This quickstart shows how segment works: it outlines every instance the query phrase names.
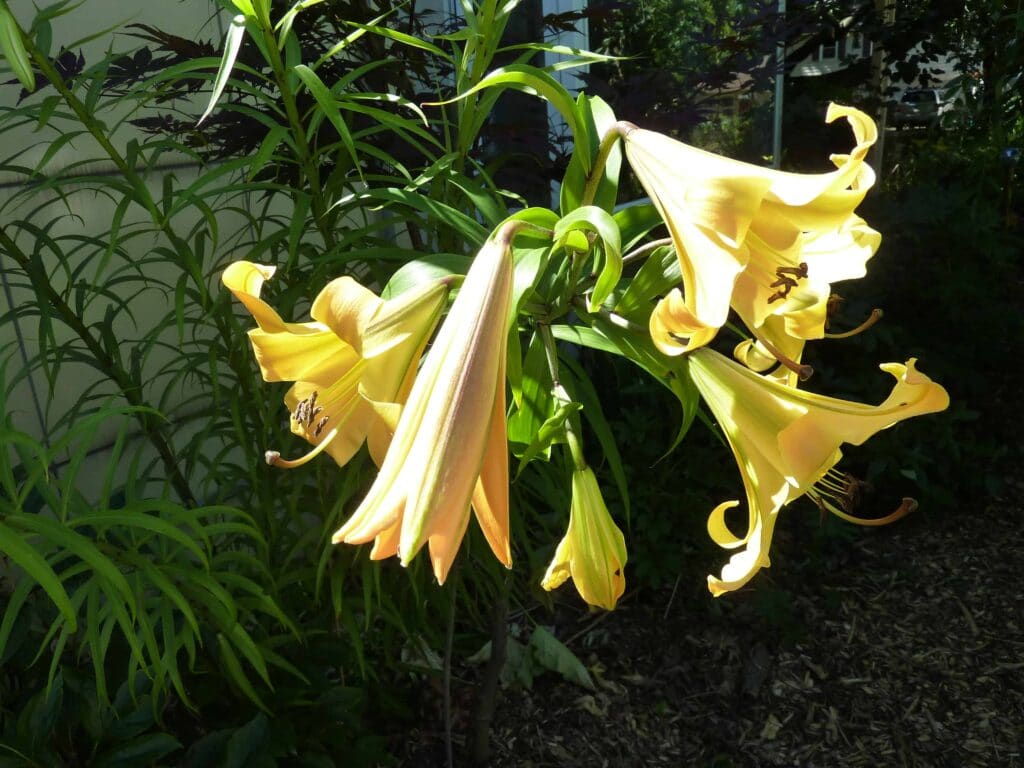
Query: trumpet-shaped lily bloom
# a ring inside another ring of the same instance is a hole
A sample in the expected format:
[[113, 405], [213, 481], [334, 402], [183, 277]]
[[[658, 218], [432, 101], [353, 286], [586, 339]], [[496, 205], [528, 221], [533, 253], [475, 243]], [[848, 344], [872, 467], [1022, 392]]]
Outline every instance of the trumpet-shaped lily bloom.
[[805, 392], [760, 375], [706, 347], [691, 354], [689, 368], [693, 380], [724, 431], [738, 463], [746, 492], [749, 520], [745, 536], [735, 536], [725, 521], [725, 510], [740, 503], [730, 500], [713, 509], [708, 521], [709, 534], [722, 548], [745, 548], [733, 555], [718, 577], [708, 576], [709, 589], [716, 596], [743, 586], [760, 568], [769, 566], [769, 548], [778, 514], [783, 506], [805, 494], [843, 519], [871, 524], [886, 523], [910, 510], [910, 500], [893, 515], [872, 522], [853, 518], [842, 511], [849, 485], [835, 467], [842, 455], [840, 447], [843, 443], [860, 445], [877, 432], [909, 417], [945, 410], [950, 402], [945, 389], [917, 370], [914, 358], [904, 364], [890, 363], [880, 366], [897, 380], [892, 392], [878, 407]]
[[248, 334], [264, 379], [269, 382], [295, 381], [283, 399], [290, 412], [290, 430], [315, 445], [314, 451], [298, 461], [282, 460], [276, 452], [268, 452], [268, 461], [287, 468], [302, 463], [323, 451], [343, 466], [366, 440], [372, 457], [380, 465], [394, 429], [394, 418], [389, 409], [397, 409], [409, 392], [422, 351], [442, 312], [448, 290], [444, 281], [431, 282], [386, 302], [347, 276], [332, 281], [319, 294], [311, 307], [312, 322], [288, 323], [260, 297], [262, 286], [275, 273], [273, 267], [238, 261], [226, 268], [221, 280], [252, 314], [258, 325]]
[[443, 584], [467, 528], [471, 506], [496, 557], [507, 566], [511, 565], [508, 525], [508, 472], [505, 395], [506, 348], [512, 297], [513, 265], [509, 229], [487, 242], [478, 254], [416, 377], [379, 473], [363, 502], [333, 538], [334, 542], [361, 543], [378, 538], [370, 557], [380, 559], [397, 553], [405, 566], [427, 543], [435, 576]]
[[649, 320], [654, 343], [666, 354], [677, 355], [708, 343], [725, 322], [731, 304], [751, 328], [760, 328], [771, 315], [785, 315], [785, 332], [800, 338], [820, 338], [823, 333], [825, 308], [831, 282], [863, 276], [866, 261], [875, 251], [881, 238], [853, 213], [874, 181], [874, 174], [864, 160], [878, 133], [870, 117], [852, 108], [830, 105], [826, 118], [828, 123], [845, 116], [854, 130], [856, 145], [848, 155], [832, 155], [837, 170], [819, 175], [781, 172], [727, 159], [627, 123], [619, 123], [628, 161], [668, 227], [679, 260], [683, 284], [659, 302]]
[[558, 546], [541, 584], [545, 590], [552, 590], [560, 586], [571, 576], [579, 593], [588, 604], [612, 610], [624, 592], [625, 582], [623, 571], [627, 557], [624, 536], [613, 520], [605, 504], [592, 469], [575, 469], [572, 476], [572, 495], [569, 525], [566, 534]]

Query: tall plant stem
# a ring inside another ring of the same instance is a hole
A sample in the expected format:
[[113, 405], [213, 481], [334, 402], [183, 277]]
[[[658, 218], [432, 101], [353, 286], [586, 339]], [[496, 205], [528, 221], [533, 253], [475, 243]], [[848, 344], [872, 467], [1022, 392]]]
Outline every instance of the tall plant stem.
[[591, 205], [595, 199], [598, 187], [603, 176], [604, 169], [613, 148], [621, 136], [617, 123], [602, 137], [596, 158], [586, 181], [581, 200], [581, 206]]
[[509, 578], [506, 574], [500, 581], [500, 590], [493, 607], [490, 639], [491, 643], [491, 653], [483, 672], [478, 695], [471, 754], [472, 764], [483, 766], [488, 762], [490, 755], [490, 737], [494, 714], [496, 708], [500, 677], [506, 658], [508, 631], [507, 627], [509, 608], [508, 598]]
[[333, 248], [336, 243], [333, 230], [327, 216], [328, 210], [326, 202], [323, 196], [318, 168], [306, 135], [306, 130], [298, 111], [294, 93], [291, 88], [273, 31], [268, 28], [263, 28], [263, 45], [283, 102], [291, 133], [294, 138], [297, 156], [303, 175], [308, 183], [311, 207], [314, 217], [315, 224], [327, 249]]
[[454, 630], [458, 588], [458, 572], [457, 569], [449, 580], [450, 601], [443, 662], [443, 708], [446, 756], [446, 768], [454, 768], [452, 728], [451, 674], [454, 638]]
[[[68, 305], [46, 277], [38, 264], [33, 264], [32, 259], [22, 250], [0, 225], [0, 246], [7, 255], [14, 259], [31, 280], [36, 291], [59, 315], [64, 323], [75, 332], [89, 350], [101, 371], [117, 385], [126, 401], [133, 407], [145, 407], [141, 395], [142, 383], [130, 375], [103, 346], [72, 308]], [[159, 455], [171, 484], [184, 503], [193, 507], [198, 505], [186, 480], [179, 470], [174, 452], [159, 427], [156, 418], [150, 413], [137, 411], [135, 415], [144, 433]]]
[[[553, 391], [557, 399], [564, 403], [571, 403], [572, 399], [560, 381], [557, 349], [554, 338], [549, 325], [540, 323], [538, 330], [542, 340], [553, 386]], [[570, 415], [564, 422], [566, 441], [576, 469], [581, 470], [587, 467], [584, 456], [579, 430], [574, 421], [575, 415]]]

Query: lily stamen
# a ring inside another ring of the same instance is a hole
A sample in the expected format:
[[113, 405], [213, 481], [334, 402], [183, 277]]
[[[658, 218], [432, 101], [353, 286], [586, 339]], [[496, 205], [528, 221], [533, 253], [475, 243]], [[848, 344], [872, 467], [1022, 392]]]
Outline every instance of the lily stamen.
[[862, 526], [882, 526], [896, 521], [916, 510], [918, 505], [915, 499], [905, 497], [895, 511], [881, 518], [863, 518], [850, 514], [859, 504], [863, 489], [868, 485], [866, 482], [832, 468], [825, 474], [806, 495], [824, 512], [828, 512], [847, 522]]
[[762, 335], [754, 331], [754, 335], [758, 342], [781, 364], [798, 375], [800, 381], [806, 381], [812, 376], [814, 371], [812, 366], [796, 362], [782, 352]]
[[[265, 452], [265, 460], [268, 465], [274, 466], [285, 469], [292, 469], [300, 467], [310, 461], [326, 449], [329, 444], [339, 433], [339, 428], [335, 426], [325, 437], [325, 438], [306, 454], [297, 459], [290, 460], [281, 458], [280, 452], [273, 450], [269, 450]], [[318, 426], [317, 435], [326, 421], [326, 416]]]
[[318, 397], [318, 392], [314, 390], [311, 395], [298, 403], [292, 417], [298, 424], [303, 425], [308, 429], [312, 424], [313, 420], [323, 411], [323, 407], [315, 405]]
[[776, 301], [785, 299], [793, 288], [797, 287], [799, 279], [806, 279], [808, 276], [808, 266], [806, 262], [801, 262], [797, 267], [790, 267], [782, 266], [777, 268], [775, 272], [777, 279], [768, 286], [771, 288], [782, 288], [768, 298], [767, 303], [770, 304]]
[[825, 338], [834, 339], [842, 339], [854, 336], [866, 330], [872, 326], [882, 318], [884, 314], [880, 308], [874, 308], [867, 319], [858, 326], [851, 330], [845, 332], [832, 334], [833, 333], [825, 333]]

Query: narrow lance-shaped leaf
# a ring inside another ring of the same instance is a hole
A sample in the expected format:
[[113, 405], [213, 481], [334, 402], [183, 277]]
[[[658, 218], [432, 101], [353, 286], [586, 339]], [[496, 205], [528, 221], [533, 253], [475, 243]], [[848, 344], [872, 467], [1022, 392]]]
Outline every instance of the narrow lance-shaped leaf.
[[75, 612], [59, 578], [42, 555], [15, 531], [0, 522], [0, 549], [14, 563], [23, 569], [28, 576], [41, 586], [64, 617], [71, 633], [77, 630], [77, 620]]
[[[585, 123], [579, 119], [575, 101], [562, 84], [551, 75], [541, 69], [527, 65], [510, 65], [492, 71], [473, 87], [461, 93], [453, 99], [425, 104], [424, 106], [440, 106], [458, 101], [485, 89], [495, 87], [512, 87], [538, 96], [550, 102], [565, 119], [571, 130], [575, 141], [585, 145], [588, 140]], [[589, 172], [590, 167], [588, 161], [585, 171]]]
[[35, 77], [21, 35], [20, 27], [9, 10], [6, 0], [0, 0], [0, 51], [16, 76], [25, 89], [31, 92], [35, 90]]
[[309, 91], [316, 101], [319, 107], [338, 133], [350, 156], [356, 168], [360, 168], [359, 158], [353, 140], [351, 133], [340, 113], [339, 107], [331, 91], [314, 71], [304, 64], [298, 64], [292, 69]]
[[201, 124], [212, 112], [225, 88], [228, 81], [245, 33], [246, 15], [239, 14], [233, 18], [225, 39], [225, 47], [208, 105], [197, 124]]

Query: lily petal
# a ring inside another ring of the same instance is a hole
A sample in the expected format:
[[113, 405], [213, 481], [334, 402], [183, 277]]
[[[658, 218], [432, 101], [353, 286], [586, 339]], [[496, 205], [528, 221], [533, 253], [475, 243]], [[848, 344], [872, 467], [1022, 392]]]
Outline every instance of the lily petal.
[[578, 592], [587, 603], [612, 611], [625, 590], [624, 568], [627, 558], [624, 536], [609, 514], [593, 471], [589, 468], [575, 469], [572, 478], [572, 498], [569, 525], [565, 536], [560, 543], [541, 583], [542, 588], [550, 591], [561, 585], [571, 576]]
[[746, 548], [733, 556], [719, 577], [709, 576], [709, 588], [715, 596], [742, 586], [762, 567], [769, 565], [768, 552], [778, 513], [783, 506], [805, 494], [817, 494], [816, 485], [840, 461], [842, 443], [860, 445], [877, 432], [911, 416], [943, 411], [950, 403], [945, 389], [917, 370], [914, 358], [905, 364], [891, 363], [880, 366], [897, 380], [889, 397], [877, 407], [806, 392], [760, 375], [706, 347], [689, 356], [692, 379], [724, 431], [739, 466], [746, 492], [749, 522], [744, 536], [732, 534], [725, 522], [725, 510], [738, 502], [727, 502], [715, 508], [708, 521], [709, 535], [724, 548]]
[[404, 566], [427, 544], [436, 579], [444, 583], [467, 527], [471, 505], [497, 558], [505, 564], [511, 563], [508, 542], [508, 475], [505, 431], [505, 358], [513, 276], [511, 248], [507, 238], [500, 235], [483, 246], [475, 260], [415, 379], [375, 482], [350, 519], [333, 536], [335, 542], [362, 543], [400, 524], [397, 552]]
[[877, 250], [879, 237], [852, 213], [874, 181], [874, 174], [864, 160], [878, 133], [870, 117], [853, 108], [831, 105], [825, 120], [848, 119], [857, 142], [849, 154], [831, 156], [835, 171], [819, 174], [787, 173], [730, 160], [626, 123], [619, 124], [629, 162], [668, 227], [679, 262], [683, 282], [682, 293], [666, 296], [651, 315], [651, 334], [656, 345], [666, 354], [680, 354], [708, 343], [726, 319], [732, 305], [751, 328], [759, 329], [770, 315], [786, 316], [786, 332], [805, 338], [820, 338], [824, 332], [824, 309], [833, 281], [864, 275], [864, 262]]

